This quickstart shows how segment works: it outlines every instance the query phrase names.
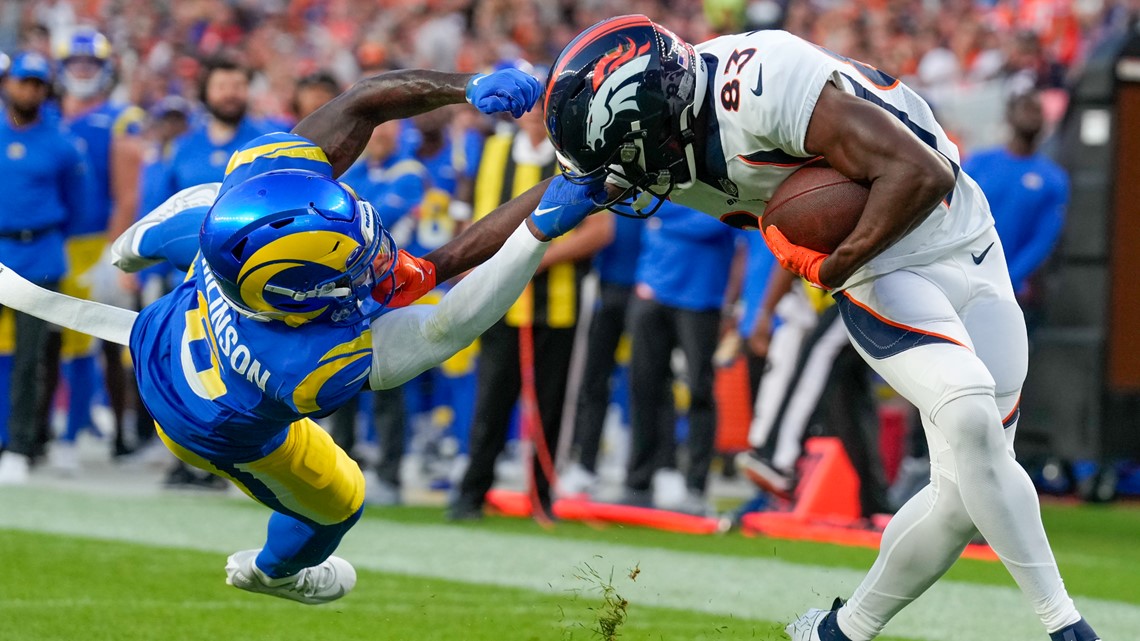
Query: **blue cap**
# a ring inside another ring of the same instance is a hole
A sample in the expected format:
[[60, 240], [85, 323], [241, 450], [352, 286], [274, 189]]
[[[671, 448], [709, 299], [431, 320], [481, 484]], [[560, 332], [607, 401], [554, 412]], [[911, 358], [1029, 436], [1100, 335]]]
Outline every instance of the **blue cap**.
[[34, 78], [49, 84], [51, 78], [51, 64], [45, 56], [35, 52], [23, 52], [16, 55], [11, 64], [9, 75], [15, 79], [21, 79]]
[[180, 96], [174, 94], [165, 96], [153, 105], [150, 110], [151, 115], [155, 117], [161, 117], [173, 113], [180, 113], [188, 117], [192, 113], [193, 108], [189, 101]]

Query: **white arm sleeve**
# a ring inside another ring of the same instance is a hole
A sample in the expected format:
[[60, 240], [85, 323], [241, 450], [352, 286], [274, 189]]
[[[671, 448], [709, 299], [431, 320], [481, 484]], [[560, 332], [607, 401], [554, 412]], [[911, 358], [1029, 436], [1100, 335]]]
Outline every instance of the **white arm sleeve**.
[[534, 274], [549, 243], [537, 240], [524, 223], [517, 228], [499, 250], [454, 287], [435, 305], [414, 305], [394, 310], [373, 321], [371, 327], [373, 350], [370, 384], [372, 389], [388, 389], [401, 385], [422, 372], [441, 363], [468, 345], [502, 317], [523, 291]]

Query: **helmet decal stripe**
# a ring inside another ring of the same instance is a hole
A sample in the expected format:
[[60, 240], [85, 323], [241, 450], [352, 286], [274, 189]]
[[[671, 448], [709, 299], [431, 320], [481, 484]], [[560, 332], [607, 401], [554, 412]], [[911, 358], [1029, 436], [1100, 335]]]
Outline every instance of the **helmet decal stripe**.
[[544, 113], [549, 109], [550, 92], [549, 88], [556, 81], [567, 65], [580, 50], [592, 44], [598, 39], [612, 32], [636, 25], [652, 25], [651, 21], [644, 15], [630, 15], [612, 19], [595, 26], [594, 31], [588, 30], [579, 35], [578, 40], [572, 47], [564, 51], [559, 57], [558, 66], [551, 71], [548, 82], [548, 89], [545, 93], [544, 102]]
[[640, 86], [639, 74], [644, 73], [650, 63], [651, 55], [643, 55], [618, 68], [603, 81], [590, 101], [588, 110], [586, 144], [591, 150], [595, 150], [605, 143], [605, 132], [613, 123], [617, 114], [625, 111], [638, 110], [636, 95]]
[[626, 37], [623, 43], [600, 58], [594, 68], [592, 86], [595, 92], [606, 78], [621, 65], [632, 60], [638, 56], [648, 52], [651, 43], [647, 42], [638, 47], [631, 38]]
[[234, 153], [227, 166], [225, 174], [227, 176], [240, 166], [250, 163], [260, 158], [269, 158], [286, 157], [307, 159], [328, 164], [327, 156], [321, 148], [311, 143], [296, 141], [274, 143], [243, 149]]

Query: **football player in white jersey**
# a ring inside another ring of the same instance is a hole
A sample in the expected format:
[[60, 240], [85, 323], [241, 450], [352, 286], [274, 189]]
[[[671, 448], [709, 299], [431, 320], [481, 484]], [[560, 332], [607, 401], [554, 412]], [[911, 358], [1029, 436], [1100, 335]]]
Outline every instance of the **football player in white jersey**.
[[960, 169], [958, 153], [920, 96], [887, 74], [778, 30], [720, 37], [695, 48], [643, 15], [615, 17], [588, 28], [566, 47], [553, 66], [544, 101], [547, 129], [568, 171], [587, 178], [605, 174], [643, 214], [651, 214], [664, 198], [705, 211], [732, 226], [755, 229], [775, 189], [796, 169], [821, 157], [842, 174], [871, 186], [866, 208], [853, 231], [829, 256], [793, 245], [773, 225], [763, 233], [782, 266], [834, 292], [855, 347], [879, 374], [920, 409], [931, 452], [932, 482], [898, 512], [884, 533], [878, 559], [851, 599], [828, 610], [813, 609], [786, 628], [795, 641], [867, 641], [877, 636], [892, 617], [941, 577], [980, 530], [1031, 602], [1053, 641], [1093, 641], [1098, 638], [1067, 594], [1045, 534], [1034, 485], [1012, 455], [1020, 392], [1027, 369], [1027, 337], [987, 202], [975, 182]]

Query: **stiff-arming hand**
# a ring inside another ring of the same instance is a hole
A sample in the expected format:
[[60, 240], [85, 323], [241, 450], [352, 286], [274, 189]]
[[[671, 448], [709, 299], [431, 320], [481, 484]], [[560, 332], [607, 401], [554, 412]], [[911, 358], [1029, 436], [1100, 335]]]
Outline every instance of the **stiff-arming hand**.
[[465, 93], [467, 101], [482, 112], [488, 114], [503, 112], [509, 112], [516, 118], [529, 111], [542, 93], [542, 86], [537, 79], [522, 71], [512, 68], [508, 68], [488, 74], [477, 74], [468, 81]]
[[605, 201], [605, 186], [602, 178], [583, 184], [577, 184], [568, 180], [562, 175], [558, 175], [552, 181], [546, 190], [539, 205], [530, 216], [530, 220], [536, 229], [548, 239], [552, 239], [571, 230]]

